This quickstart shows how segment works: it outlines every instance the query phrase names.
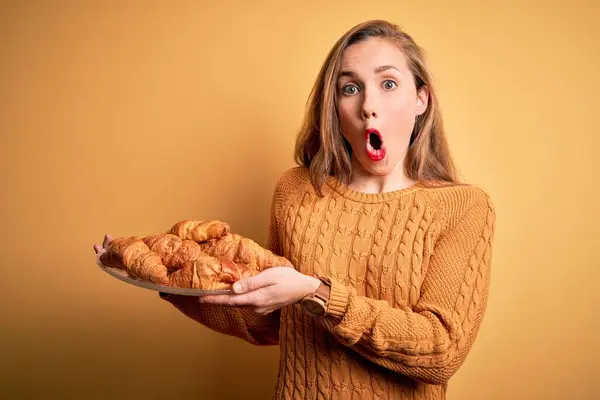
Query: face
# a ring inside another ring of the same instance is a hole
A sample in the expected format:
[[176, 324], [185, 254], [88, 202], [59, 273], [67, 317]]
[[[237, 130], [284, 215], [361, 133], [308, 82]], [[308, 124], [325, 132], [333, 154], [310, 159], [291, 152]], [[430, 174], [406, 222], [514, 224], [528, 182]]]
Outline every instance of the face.
[[337, 82], [338, 102], [337, 107], [340, 118], [342, 133], [351, 146], [353, 167], [361, 167], [372, 175], [387, 175], [395, 171], [402, 170], [401, 165], [407, 150], [411, 134], [414, 128], [415, 118], [425, 112], [427, 103], [427, 91], [417, 92], [413, 76], [409, 70], [405, 56], [397, 45], [387, 39], [371, 38], [348, 47], [344, 52], [341, 71]]

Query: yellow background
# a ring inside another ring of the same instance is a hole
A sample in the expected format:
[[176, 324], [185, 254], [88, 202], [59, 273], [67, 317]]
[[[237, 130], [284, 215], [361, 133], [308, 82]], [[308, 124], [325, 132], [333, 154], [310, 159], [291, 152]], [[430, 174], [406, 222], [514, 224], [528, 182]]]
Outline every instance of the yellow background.
[[96, 268], [92, 247], [107, 231], [116, 236], [161, 232], [180, 219], [224, 219], [239, 233], [264, 242], [271, 192], [279, 174], [292, 165], [292, 149], [310, 87], [329, 48], [344, 31], [367, 18], [386, 18], [403, 25], [426, 50], [439, 90], [451, 147], [465, 179], [486, 189], [496, 203], [498, 217], [489, 308], [479, 338], [465, 364], [450, 382], [449, 399], [599, 399], [598, 373], [599, 345], [597, 281], [599, 276], [598, 168], [600, 36], [598, 3], [593, 1], [521, 2], [382, 1], [222, 2], [4, 1], [0, 7], [1, 254], [2, 264], [0, 366], [0, 398], [130, 398], [230, 399], [270, 398], [276, 380], [278, 348], [260, 348], [217, 334], [185, 318], [152, 292], [122, 283]]

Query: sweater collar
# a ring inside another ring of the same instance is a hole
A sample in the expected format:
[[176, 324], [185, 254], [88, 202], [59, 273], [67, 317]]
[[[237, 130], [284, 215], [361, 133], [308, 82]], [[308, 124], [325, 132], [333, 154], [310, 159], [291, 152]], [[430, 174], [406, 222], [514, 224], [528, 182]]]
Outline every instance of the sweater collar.
[[329, 176], [326, 180], [326, 184], [334, 191], [343, 197], [351, 200], [363, 203], [377, 203], [390, 201], [414, 192], [423, 187], [422, 183], [418, 182], [406, 188], [387, 192], [377, 193], [369, 193], [357, 191], [350, 188], [338, 180], [333, 176]]

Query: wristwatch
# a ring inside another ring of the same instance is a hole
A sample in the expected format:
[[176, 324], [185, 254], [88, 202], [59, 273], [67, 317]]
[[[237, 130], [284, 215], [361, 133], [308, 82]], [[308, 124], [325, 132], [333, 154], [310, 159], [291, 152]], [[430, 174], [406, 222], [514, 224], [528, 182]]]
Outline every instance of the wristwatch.
[[303, 309], [309, 316], [316, 317], [324, 317], [326, 314], [330, 296], [331, 284], [330, 280], [326, 278], [319, 278], [321, 283], [315, 292], [307, 295], [301, 300], [301, 305]]

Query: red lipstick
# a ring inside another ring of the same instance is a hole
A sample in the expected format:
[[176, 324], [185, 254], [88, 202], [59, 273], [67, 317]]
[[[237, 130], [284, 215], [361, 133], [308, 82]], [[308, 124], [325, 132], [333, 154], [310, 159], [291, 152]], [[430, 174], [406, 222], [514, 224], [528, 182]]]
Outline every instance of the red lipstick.
[[383, 138], [381, 134], [376, 128], [370, 128], [365, 131], [365, 139], [366, 151], [369, 158], [373, 161], [379, 161], [385, 158], [386, 153], [386, 149], [384, 143]]

